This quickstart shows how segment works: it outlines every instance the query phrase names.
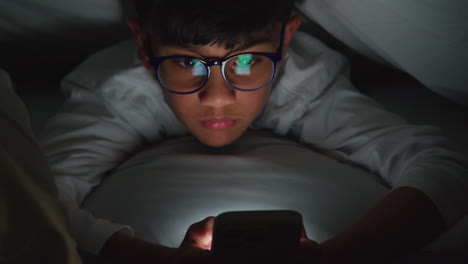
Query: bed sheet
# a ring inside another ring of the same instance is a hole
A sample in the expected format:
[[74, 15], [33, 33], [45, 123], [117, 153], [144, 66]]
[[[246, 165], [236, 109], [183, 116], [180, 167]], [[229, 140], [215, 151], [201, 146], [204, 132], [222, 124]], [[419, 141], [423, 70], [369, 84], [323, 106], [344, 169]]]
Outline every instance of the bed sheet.
[[[375, 60], [390, 64], [412, 75], [431, 89], [452, 100], [468, 106], [468, 76], [465, 72], [468, 67], [468, 34], [468, 24], [465, 19], [468, 15], [468, 0], [430, 0], [418, 1], [396, 0], [304, 0], [296, 2], [301, 11], [347, 45]], [[124, 21], [133, 11], [128, 0], [103, 0], [99, 1], [87, 0], [78, 1], [70, 0], [16, 0], [14, 1], [0, 1], [0, 54], [2, 58], [0, 66], [31, 73], [55, 70], [61, 72], [64, 68], [69, 69], [88, 54], [129, 36], [129, 32]], [[32, 58], [25, 69], [18, 58]], [[49, 63], [49, 67], [42, 66]]]
[[468, 0], [427, 0], [423, 1], [389, 0], [304, 0], [298, 4], [300, 10], [323, 27], [333, 35], [357, 51], [375, 60], [389, 64], [410, 74], [434, 91], [463, 105], [468, 106], [468, 76], [465, 72], [468, 68], [468, 53], [464, 52], [468, 49], [468, 24], [465, 19], [468, 15]]

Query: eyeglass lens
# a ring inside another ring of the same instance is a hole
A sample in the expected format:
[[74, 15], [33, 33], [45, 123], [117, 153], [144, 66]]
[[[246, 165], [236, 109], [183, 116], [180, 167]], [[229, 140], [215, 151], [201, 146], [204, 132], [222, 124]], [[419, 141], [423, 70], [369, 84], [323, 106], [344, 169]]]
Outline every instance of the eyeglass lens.
[[[270, 58], [266, 56], [257, 54], [242, 54], [231, 58], [226, 63], [224, 69], [224, 75], [230, 85], [238, 89], [247, 90], [254, 90], [265, 86], [271, 79], [274, 72], [274, 64]], [[170, 90], [181, 93], [188, 93], [199, 89], [205, 82], [208, 76], [208, 68], [203, 61], [192, 57], [179, 57], [165, 60], [159, 65], [158, 74], [159, 79], [163, 85]]]

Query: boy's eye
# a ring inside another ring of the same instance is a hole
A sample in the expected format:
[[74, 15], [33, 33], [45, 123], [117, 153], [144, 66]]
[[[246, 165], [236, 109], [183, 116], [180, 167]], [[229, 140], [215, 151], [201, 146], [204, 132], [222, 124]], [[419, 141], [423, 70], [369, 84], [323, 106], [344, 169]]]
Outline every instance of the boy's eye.
[[184, 69], [190, 71], [193, 76], [206, 76], [207, 74], [207, 70], [203, 62], [198, 59], [192, 58], [177, 58], [176, 60], [175, 58], [175, 63], [180, 66]]
[[199, 64], [202, 64], [199, 60], [191, 58], [179, 58], [178, 60], [177, 58], [177, 63], [181, 66], [185, 68], [190, 68], [202, 66]]

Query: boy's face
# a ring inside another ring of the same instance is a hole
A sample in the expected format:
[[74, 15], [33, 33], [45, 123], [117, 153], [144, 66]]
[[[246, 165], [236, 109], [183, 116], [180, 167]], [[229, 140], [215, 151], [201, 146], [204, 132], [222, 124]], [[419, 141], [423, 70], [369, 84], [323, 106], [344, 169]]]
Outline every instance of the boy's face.
[[[270, 86], [264, 88], [258, 91], [248, 92], [236, 90], [229, 86], [224, 80], [219, 66], [212, 66], [210, 77], [203, 89], [196, 93], [183, 95], [177, 94], [164, 90], [166, 100], [172, 110], [179, 119], [192, 133], [196, 138], [207, 145], [216, 147], [230, 144], [242, 135], [256, 118], [262, 110], [268, 98], [270, 90]], [[247, 49], [239, 50], [233, 52], [217, 45], [195, 46], [191, 46], [190, 49], [176, 46], [163, 46], [158, 48], [156, 52], [160, 56], [180, 55], [197, 57], [207, 59], [223, 59], [239, 53], [250, 52], [266, 52], [275, 53], [278, 46], [277, 42], [272, 43], [268, 42], [252, 46]]]
[[[176, 116], [198, 140], [207, 145], [215, 147], [220, 147], [230, 144], [239, 138], [259, 115], [266, 103], [271, 89], [271, 85], [256, 91], [247, 92], [234, 89], [224, 80], [220, 66], [212, 66], [210, 76], [205, 86], [200, 91], [190, 94], [177, 94], [164, 89], [166, 101]], [[276, 53], [281, 40], [281, 30], [278, 26], [272, 34], [278, 36], [272, 40], [243, 48], [236, 47], [232, 50], [219, 45], [186, 45], [182, 46], [166, 45], [161, 45], [153, 47], [154, 52], [153, 56], [159, 57], [176, 55], [196, 57], [206, 60], [221, 60], [240, 53], [259, 52]], [[287, 49], [292, 35], [300, 24], [302, 17], [298, 17], [290, 20], [285, 29], [283, 51]], [[154, 74], [154, 69], [145, 63], [148, 69]], [[142, 54], [144, 52], [143, 41], [141, 41]], [[136, 33], [130, 22], [130, 28]], [[281, 60], [278, 67], [282, 64]]]

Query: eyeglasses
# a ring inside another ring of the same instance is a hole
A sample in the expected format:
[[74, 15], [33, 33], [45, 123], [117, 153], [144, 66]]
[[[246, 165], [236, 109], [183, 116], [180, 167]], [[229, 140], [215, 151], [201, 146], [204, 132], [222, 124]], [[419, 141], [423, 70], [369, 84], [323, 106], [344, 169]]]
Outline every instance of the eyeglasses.
[[[277, 53], [253, 52], [234, 55], [223, 60], [207, 61], [199, 58], [188, 56], [167, 56], [149, 59], [149, 64], [154, 68], [156, 77], [161, 86], [173, 93], [180, 94], [190, 94], [200, 91], [208, 82], [211, 72], [211, 66], [220, 66], [223, 77], [227, 84], [234, 89], [247, 92], [259, 90], [268, 86], [274, 79], [277, 69], [277, 64], [282, 58], [282, 50], [285, 25], [282, 26], [280, 43]], [[151, 47], [150, 42], [147, 46]], [[152, 54], [150, 49], [149, 54]]]
[[259, 90], [269, 85], [273, 80], [276, 73], [276, 63], [281, 60], [281, 54], [271, 53], [254, 52], [234, 55], [224, 60], [206, 61], [195, 57], [185, 56], [169, 56], [161, 57], [150, 60], [150, 64], [154, 67], [157, 79], [163, 87], [171, 92], [178, 94], [187, 94], [194, 93], [200, 90], [205, 86], [209, 79], [212, 66], [220, 66], [223, 78], [229, 86], [237, 90], [244, 91], [254, 91]]

